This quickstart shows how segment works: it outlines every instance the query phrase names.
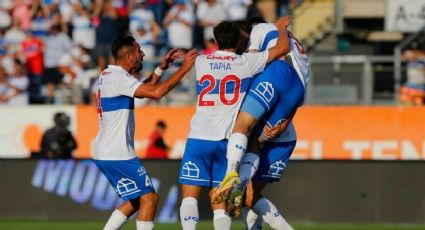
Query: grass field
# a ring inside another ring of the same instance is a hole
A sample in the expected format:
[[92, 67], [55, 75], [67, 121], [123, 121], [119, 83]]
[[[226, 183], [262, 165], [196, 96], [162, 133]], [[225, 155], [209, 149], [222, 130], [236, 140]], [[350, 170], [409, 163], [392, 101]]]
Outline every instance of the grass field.
[[[58, 230], [56, 229], [65, 230], [83, 230], [102, 229], [104, 222], [98, 222], [82, 221], [78, 222], [62, 221], [16, 220], [0, 220], [0, 229], [15, 230]], [[297, 230], [399, 230], [403, 229], [410, 230], [425, 230], [425, 225], [382, 225], [360, 224], [314, 224], [306, 223], [304, 224], [294, 224], [293, 227]], [[181, 229], [180, 224], [155, 224], [155, 230], [174, 230]], [[205, 221], [200, 223], [198, 226], [198, 230], [213, 230], [212, 222]], [[125, 225], [122, 229], [127, 230], [136, 229], [134, 220]], [[244, 228], [242, 222], [235, 222], [232, 229], [239, 230], [243, 230]], [[266, 227], [263, 229], [271, 229]]]

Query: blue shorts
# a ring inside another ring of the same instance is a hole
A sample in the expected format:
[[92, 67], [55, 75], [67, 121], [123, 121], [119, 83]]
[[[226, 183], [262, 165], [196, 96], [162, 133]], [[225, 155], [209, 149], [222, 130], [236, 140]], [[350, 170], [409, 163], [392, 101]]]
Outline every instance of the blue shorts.
[[93, 160], [99, 169], [107, 178], [117, 194], [125, 201], [137, 198], [141, 196], [150, 192], [155, 192], [153, 185], [149, 176], [146, 170], [143, 165], [138, 158], [134, 158], [129, 160]]
[[188, 138], [185, 149], [179, 172], [179, 178], [178, 182], [181, 184], [209, 187], [217, 187], [225, 175], [227, 164], [226, 152], [227, 146], [227, 140], [213, 141], [196, 139]]
[[305, 90], [302, 82], [293, 66], [287, 62], [280, 60], [275, 60], [268, 65], [263, 72], [257, 75], [251, 84], [247, 95], [241, 107], [241, 111], [248, 113], [257, 119], [264, 118], [267, 124], [272, 127], [289, 118], [303, 102]]
[[271, 142], [269, 141], [265, 143], [260, 152], [260, 160], [259, 167], [257, 171], [252, 180], [266, 182], [270, 183], [279, 181], [282, 176], [287, 165], [291, 155], [296, 145], [296, 141], [282, 142]]

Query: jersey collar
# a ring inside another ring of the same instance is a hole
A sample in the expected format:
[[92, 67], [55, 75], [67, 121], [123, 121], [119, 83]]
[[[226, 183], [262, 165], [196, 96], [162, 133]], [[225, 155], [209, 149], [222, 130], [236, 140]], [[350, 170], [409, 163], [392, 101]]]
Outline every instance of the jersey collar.
[[214, 54], [223, 55], [236, 55], [236, 53], [232, 52], [225, 51], [221, 50], [218, 50], [214, 52]]

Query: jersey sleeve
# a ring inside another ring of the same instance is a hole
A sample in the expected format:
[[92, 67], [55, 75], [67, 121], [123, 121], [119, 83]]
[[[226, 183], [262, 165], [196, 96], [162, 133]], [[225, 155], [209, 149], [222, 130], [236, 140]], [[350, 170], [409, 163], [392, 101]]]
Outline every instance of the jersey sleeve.
[[262, 45], [263, 39], [263, 33], [261, 33], [261, 29], [260, 25], [257, 25], [253, 27], [251, 34], [249, 43], [248, 50], [253, 50], [253, 49], [257, 50], [261, 50], [260, 49]]
[[255, 53], [245, 53], [244, 56], [246, 57], [249, 70], [252, 75], [254, 75], [263, 71], [267, 63], [268, 58], [269, 54], [267, 49], [266, 51]]
[[142, 83], [131, 75], [130, 76], [122, 75], [124, 76], [120, 76], [118, 80], [119, 82], [116, 83], [117, 89], [118, 94], [123, 95], [130, 97], [134, 97], [134, 94], [136, 90]]

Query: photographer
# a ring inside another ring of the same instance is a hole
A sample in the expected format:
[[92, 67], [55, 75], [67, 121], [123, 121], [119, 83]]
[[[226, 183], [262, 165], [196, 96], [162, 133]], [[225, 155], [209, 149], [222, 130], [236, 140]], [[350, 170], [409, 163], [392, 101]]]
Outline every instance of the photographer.
[[54, 115], [54, 120], [55, 126], [47, 130], [43, 135], [41, 143], [41, 155], [43, 158], [54, 159], [65, 159], [72, 158], [72, 152], [77, 148], [77, 144], [72, 134], [68, 129], [68, 127], [70, 124], [70, 117], [64, 113], [60, 112]]

